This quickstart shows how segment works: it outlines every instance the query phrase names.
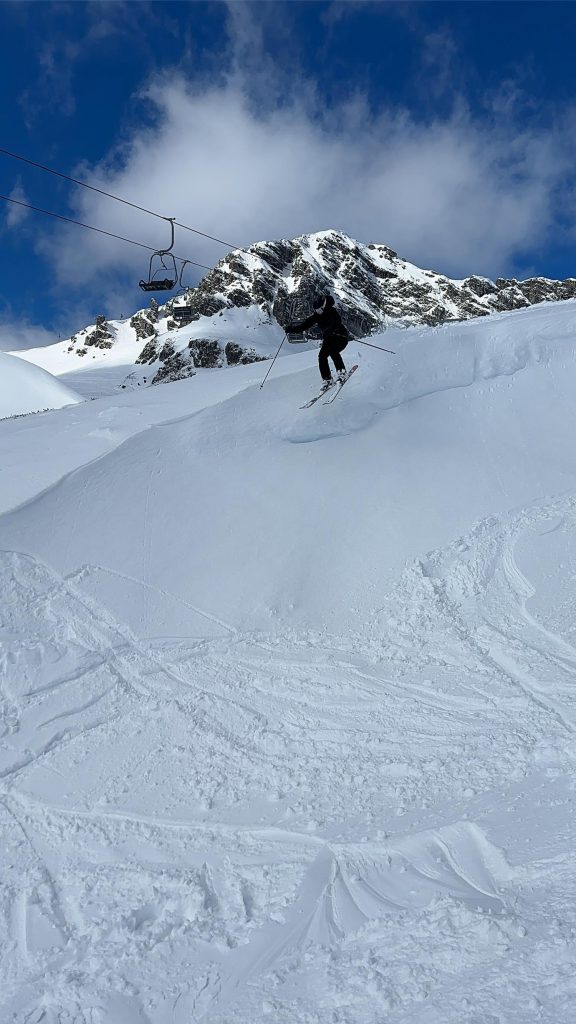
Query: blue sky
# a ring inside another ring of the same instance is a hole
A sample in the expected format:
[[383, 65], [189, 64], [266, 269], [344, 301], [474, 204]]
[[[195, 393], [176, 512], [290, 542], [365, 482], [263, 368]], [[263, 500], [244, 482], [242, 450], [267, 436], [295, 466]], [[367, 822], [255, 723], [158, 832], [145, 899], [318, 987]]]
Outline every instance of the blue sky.
[[[362, 240], [388, 243], [412, 261], [460, 278], [475, 272], [492, 276], [576, 276], [576, 77], [574, 71], [576, 4], [553, 2], [412, 3], [346, 2], [168, 3], [0, 3], [3, 57], [0, 67], [2, 106], [0, 145], [237, 244], [336, 227]], [[145, 251], [0, 204], [0, 242], [3, 257], [0, 290], [0, 347], [40, 344], [94, 321], [97, 312], [125, 316], [146, 303], [136, 285], [148, 266]], [[154, 245], [167, 238], [163, 223], [0, 156], [0, 192]], [[210, 266], [227, 250], [190, 233], [178, 232], [176, 252]]]

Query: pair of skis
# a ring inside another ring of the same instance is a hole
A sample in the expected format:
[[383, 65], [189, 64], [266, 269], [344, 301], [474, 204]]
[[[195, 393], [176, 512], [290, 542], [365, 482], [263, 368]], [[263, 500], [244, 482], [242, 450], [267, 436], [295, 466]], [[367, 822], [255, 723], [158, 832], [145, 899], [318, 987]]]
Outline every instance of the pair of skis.
[[330, 387], [323, 390], [316, 396], [302, 406], [301, 409], [308, 409], [330, 392], [330, 396], [323, 403], [324, 405], [331, 404], [338, 396], [344, 385], [358, 368], [358, 364], [354, 364], [343, 379], [334, 381]]

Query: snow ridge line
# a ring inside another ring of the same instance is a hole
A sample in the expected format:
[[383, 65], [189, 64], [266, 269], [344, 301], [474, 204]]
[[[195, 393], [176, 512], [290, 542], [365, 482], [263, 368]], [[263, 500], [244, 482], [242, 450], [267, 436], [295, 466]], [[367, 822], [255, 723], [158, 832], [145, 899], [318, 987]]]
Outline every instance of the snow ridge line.
[[[157, 423], [148, 423], [139, 430], [136, 430], [109, 449], [70, 470], [26, 500], [3, 511], [0, 515], [0, 521], [3, 516], [11, 515], [34, 505], [48, 495], [54, 492], [81, 473], [94, 467], [108, 458], [116, 455], [132, 442], [152, 431], [158, 431], [195, 419], [215, 406], [208, 405], [202, 408], [180, 416]], [[217, 406], [237, 396], [232, 396], [214, 404]], [[250, 387], [256, 387], [256, 385], [248, 385], [244, 390]], [[55, 414], [59, 410], [53, 410]]]

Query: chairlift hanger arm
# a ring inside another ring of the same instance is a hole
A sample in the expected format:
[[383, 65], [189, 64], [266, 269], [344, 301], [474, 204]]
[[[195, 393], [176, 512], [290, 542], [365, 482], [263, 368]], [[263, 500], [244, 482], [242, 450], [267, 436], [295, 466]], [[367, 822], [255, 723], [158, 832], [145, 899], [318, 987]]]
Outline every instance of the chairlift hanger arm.
[[156, 255], [162, 256], [172, 252], [175, 240], [175, 218], [162, 218], [169, 222], [171, 227], [171, 243], [168, 248], [157, 251]]
[[[162, 218], [169, 222], [171, 227], [171, 242], [169, 247], [163, 249], [155, 250], [150, 257], [148, 280], [140, 280], [139, 285], [142, 290], [146, 292], [157, 291], [172, 291], [178, 280], [178, 270], [175, 257], [172, 251], [175, 239], [174, 223], [176, 218]], [[160, 269], [170, 272], [172, 276], [161, 279], [157, 279], [155, 275], [159, 273]], [[160, 261], [160, 266], [157, 270], [153, 272], [153, 265], [156, 258]], [[164, 256], [168, 256], [171, 262], [168, 266], [164, 260]]]

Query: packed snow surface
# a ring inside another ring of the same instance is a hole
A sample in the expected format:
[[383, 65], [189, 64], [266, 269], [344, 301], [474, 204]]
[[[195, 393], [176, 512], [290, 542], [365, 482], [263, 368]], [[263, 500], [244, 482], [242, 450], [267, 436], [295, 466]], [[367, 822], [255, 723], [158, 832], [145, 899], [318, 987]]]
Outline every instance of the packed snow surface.
[[200, 373], [190, 380], [116, 395], [40, 416], [0, 423], [0, 587], [3, 598], [0, 769], [0, 1021], [15, 1024], [512, 1024], [572, 1024], [576, 997], [576, 687], [576, 464], [573, 429], [576, 382], [576, 303], [558, 303], [437, 329], [401, 331], [369, 340], [397, 350], [395, 358], [351, 342], [344, 356], [361, 367], [331, 406], [298, 407], [319, 388], [314, 352], [278, 361], [264, 389], [259, 387], [268, 363]]
[[65, 406], [78, 403], [81, 399], [71, 388], [63, 384], [41, 368], [8, 353], [0, 352], [0, 419], [50, 409], [59, 409]]

